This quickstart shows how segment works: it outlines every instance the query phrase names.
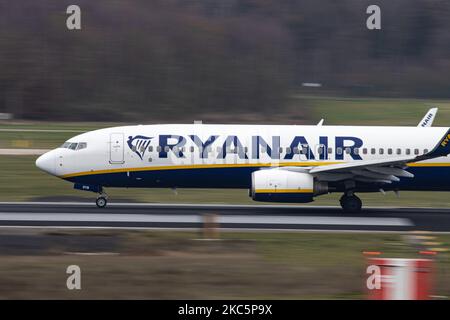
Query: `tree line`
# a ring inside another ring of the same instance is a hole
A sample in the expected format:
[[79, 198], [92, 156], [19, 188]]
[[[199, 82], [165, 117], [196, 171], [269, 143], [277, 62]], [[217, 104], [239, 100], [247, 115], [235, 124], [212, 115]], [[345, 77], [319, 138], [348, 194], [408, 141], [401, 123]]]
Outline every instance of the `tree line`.
[[[445, 0], [378, 0], [377, 4], [381, 9], [381, 30], [368, 30], [366, 26], [366, 8], [373, 2], [366, 0], [133, 0], [78, 0], [77, 4], [81, 9], [81, 30], [66, 29], [67, 8], [73, 1], [25, 0], [0, 3], [0, 112], [9, 112], [22, 119], [54, 120], [150, 121], [154, 119], [175, 120], [206, 114], [229, 115], [274, 114], [290, 107], [292, 94], [302, 92], [339, 95], [449, 98], [450, 92], [450, 2]], [[321, 88], [305, 89], [303, 83], [321, 83]], [[296, 112], [307, 116], [307, 109], [299, 105]]]

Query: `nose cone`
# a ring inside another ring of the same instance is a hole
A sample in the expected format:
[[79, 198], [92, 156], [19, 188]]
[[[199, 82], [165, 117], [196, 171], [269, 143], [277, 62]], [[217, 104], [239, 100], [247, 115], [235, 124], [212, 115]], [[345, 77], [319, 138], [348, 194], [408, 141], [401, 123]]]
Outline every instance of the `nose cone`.
[[55, 155], [53, 151], [50, 151], [40, 156], [36, 161], [36, 166], [40, 169], [52, 175], [56, 175], [56, 159]]

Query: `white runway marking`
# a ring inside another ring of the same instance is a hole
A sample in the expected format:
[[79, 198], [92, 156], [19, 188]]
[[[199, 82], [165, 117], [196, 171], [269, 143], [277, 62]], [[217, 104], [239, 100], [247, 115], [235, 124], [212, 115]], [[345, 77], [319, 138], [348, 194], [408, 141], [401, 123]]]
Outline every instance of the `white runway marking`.
[[[19, 213], [11, 212], [4, 212], [0, 214], [0, 221], [32, 221], [79, 222], [112, 222], [145, 223], [201, 223], [203, 218], [199, 215], [165, 215], [151, 214], [147, 215], [139, 214], [82, 214], [60, 213], [31, 213], [23, 212]], [[415, 225], [408, 219], [398, 218], [358, 217], [340, 217], [318, 216], [277, 216], [243, 215], [223, 216], [218, 216], [218, 223], [228, 224], [232, 223], [241, 224], [270, 224], [315, 225], [344, 225], [367, 226], [411, 226]]]
[[7, 129], [2, 128], [1, 130], [0, 128], [0, 132], [43, 132], [66, 133], [78, 133], [85, 132], [80, 130], [76, 130], [56, 129], [40, 129], [14, 128], [5, 128]]
[[[152, 207], [159, 208], [157, 207], [190, 208], [237, 208], [262, 209], [266, 208], [277, 209], [289, 208], [293, 209], [297, 208], [302, 209], [341, 209], [341, 206], [318, 206], [291, 204], [293, 205], [276, 205], [258, 204], [254, 205], [250, 204], [229, 204], [207, 203], [202, 203], [198, 204], [194, 203], [135, 203], [131, 202], [127, 203], [123, 202], [114, 202], [108, 203], [107, 207], [120, 207], [124, 206], [129, 207]], [[94, 201], [88, 202], [52, 202], [44, 201], [40, 202], [36, 201], [32, 201], [28, 202], [0, 202], [0, 205], [9, 205], [52, 206], [86, 206], [95, 208], [95, 204]], [[363, 208], [374, 209], [399, 209], [398, 207], [388, 206], [381, 206], [373, 207], [367, 206]], [[420, 207], [412, 209], [432, 209], [433, 208]], [[413, 208], [406, 208], [411, 209]]]
[[0, 149], [0, 155], [41, 155], [51, 150], [47, 149]]

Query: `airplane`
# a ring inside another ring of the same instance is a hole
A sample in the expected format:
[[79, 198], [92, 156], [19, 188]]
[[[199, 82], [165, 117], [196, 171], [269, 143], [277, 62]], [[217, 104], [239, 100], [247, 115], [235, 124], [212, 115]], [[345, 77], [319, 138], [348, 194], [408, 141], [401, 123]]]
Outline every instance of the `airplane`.
[[184, 124], [135, 125], [101, 129], [81, 134], [69, 139], [59, 147], [40, 156], [36, 161], [36, 166], [47, 173], [73, 183], [75, 189], [99, 193], [95, 204], [100, 208], [106, 207], [108, 199], [105, 188], [235, 188], [248, 189], [250, 197], [256, 201], [271, 202], [304, 203], [313, 201], [315, 197], [330, 193], [342, 193], [340, 204], [345, 212], [354, 213], [361, 211], [362, 203], [356, 193], [409, 190], [432, 191], [450, 191], [450, 127], [432, 127], [437, 108], [429, 111], [417, 126], [340, 126], [324, 125], [322, 120], [316, 125], [260, 125]]

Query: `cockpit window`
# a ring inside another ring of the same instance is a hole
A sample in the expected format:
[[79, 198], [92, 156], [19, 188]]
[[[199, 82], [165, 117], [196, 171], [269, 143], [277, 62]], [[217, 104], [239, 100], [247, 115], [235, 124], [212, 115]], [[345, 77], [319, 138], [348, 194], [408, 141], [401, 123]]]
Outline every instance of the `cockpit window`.
[[77, 150], [85, 149], [87, 147], [87, 143], [85, 142], [80, 142], [79, 144], [78, 142]]
[[62, 144], [60, 148], [64, 148], [72, 150], [79, 150], [87, 148], [87, 143], [85, 142], [75, 143], [77, 142], [66, 142]]
[[71, 143], [68, 148], [72, 150], [76, 150], [78, 143]]

